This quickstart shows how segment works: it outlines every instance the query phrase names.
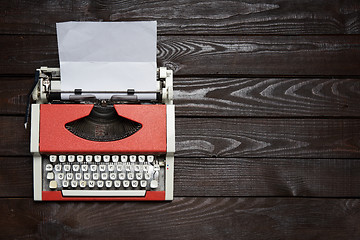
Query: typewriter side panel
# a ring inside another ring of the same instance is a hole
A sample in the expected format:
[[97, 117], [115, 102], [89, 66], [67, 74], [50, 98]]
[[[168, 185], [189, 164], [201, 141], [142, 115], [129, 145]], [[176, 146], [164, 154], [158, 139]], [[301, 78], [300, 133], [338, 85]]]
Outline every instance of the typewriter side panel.
[[42, 160], [41, 156], [39, 152], [39, 141], [40, 119], [40, 104], [32, 104], [31, 113], [31, 132], [30, 147], [30, 151], [33, 155], [33, 168], [34, 200], [37, 201], [41, 201], [42, 199]]
[[174, 164], [175, 142], [175, 106], [173, 105], [167, 105], [167, 114], [167, 148], [165, 172], [166, 173], [165, 180], [165, 200], [173, 200], [173, 193], [174, 171]]

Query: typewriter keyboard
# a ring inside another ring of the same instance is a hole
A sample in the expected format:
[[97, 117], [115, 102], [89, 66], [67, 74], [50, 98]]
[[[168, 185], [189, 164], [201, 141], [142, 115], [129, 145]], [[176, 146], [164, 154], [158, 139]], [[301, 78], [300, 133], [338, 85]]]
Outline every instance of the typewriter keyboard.
[[160, 191], [164, 191], [164, 174], [165, 156], [147, 155], [43, 155], [43, 191], [60, 190], [143, 190], [152, 191], [150, 190]]

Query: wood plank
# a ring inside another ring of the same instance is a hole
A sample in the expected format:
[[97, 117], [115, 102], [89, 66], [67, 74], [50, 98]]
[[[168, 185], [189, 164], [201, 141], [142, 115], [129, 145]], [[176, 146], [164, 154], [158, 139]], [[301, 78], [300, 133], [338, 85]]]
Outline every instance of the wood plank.
[[243, 119], [203, 118], [191, 118], [183, 119], [179, 118], [176, 123], [176, 142], [177, 156], [225, 157], [298, 157], [327, 158], [358, 158], [360, 151], [360, 119], [261, 119], [247, 118]]
[[[278, 117], [309, 116], [313, 117], [336, 116], [345, 116], [360, 117], [360, 78], [304, 78], [180, 78], [176, 77], [174, 80], [174, 96], [176, 107], [176, 116], [195, 116], [258, 117], [263, 117], [274, 116]], [[18, 77], [0, 77], [1, 86], [0, 93], [0, 114], [25, 114], [27, 95], [34, 81], [32, 77], [16, 78]]]
[[[266, 158], [181, 158], [176, 158], [174, 188], [174, 195], [178, 197], [186, 196], [190, 197], [239, 196], [246, 197], [262, 196], [305, 197], [360, 197], [360, 159], [296, 159]], [[0, 197], [32, 197], [33, 182], [32, 177], [32, 157], [0, 157], [0, 180]]]
[[345, 79], [333, 78], [287, 78], [175, 78], [174, 87], [174, 95], [177, 116], [202, 116], [253, 117], [251, 116], [264, 117], [272, 116], [281, 117], [308, 116], [359, 116], [360, 112], [360, 78]]
[[176, 158], [175, 179], [175, 196], [216, 196], [220, 197], [229, 196], [284, 196], [291, 197], [295, 196], [308, 197], [360, 197], [360, 175], [358, 174], [360, 169], [360, 159], [313, 159], [247, 158]]
[[29, 197], [33, 198], [33, 162], [31, 157], [0, 157], [0, 197]]
[[27, 95], [31, 90], [34, 80], [35, 76], [33, 77], [0, 77], [1, 88], [0, 91], [0, 114], [25, 114], [27, 101]]
[[35, 203], [30, 199], [0, 199], [0, 209], [2, 213], [0, 219], [0, 238], [5, 239], [120, 239], [140, 239], [170, 239], [295, 239], [357, 239], [360, 231], [359, 223], [360, 217], [360, 199], [306, 199], [276, 198], [176, 198], [172, 203], [162, 203], [126, 202], [122, 203], [110, 202]]
[[225, 1], [204, 1], [200, 2], [192, 0], [178, 1], [113, 1], [91, 0], [77, 1], [67, 0], [56, 3], [45, 1], [8, 1], [4, 2], [0, 11], [0, 34], [55, 34], [55, 23], [66, 21], [108, 21], [157, 20], [159, 34], [284, 34], [296, 35], [301, 34], [360, 34], [360, 20], [359, 16], [360, 6], [356, 0], [343, 1], [339, 0], [330, 1], [322, 0], [313, 1], [307, 0], [288, 1], [284, 0], [259, 0], [247, 2], [233, 0]]
[[[360, 151], [360, 119], [267, 119], [247, 118], [243, 119], [231, 118], [176, 118], [176, 157], [293, 157], [332, 158], [358, 158]], [[1, 116], [0, 119], [0, 140], [0, 156], [29, 155], [29, 132], [24, 130], [22, 117]]]
[[[348, 35], [346, 36], [162, 36], [158, 38], [158, 65], [167, 67], [174, 70], [176, 76], [193, 75], [220, 75], [224, 76], [235, 75], [258, 76], [303, 76], [307, 75], [328, 76], [336, 76], [341, 75], [345, 76], [360, 75], [360, 70], [358, 66], [360, 59], [360, 35]], [[43, 65], [48, 66], [58, 66], [57, 44], [55, 36], [25, 36], [3, 35], [0, 38], [0, 44], [4, 50], [0, 52], [0, 74], [33, 74], [36, 68]]]

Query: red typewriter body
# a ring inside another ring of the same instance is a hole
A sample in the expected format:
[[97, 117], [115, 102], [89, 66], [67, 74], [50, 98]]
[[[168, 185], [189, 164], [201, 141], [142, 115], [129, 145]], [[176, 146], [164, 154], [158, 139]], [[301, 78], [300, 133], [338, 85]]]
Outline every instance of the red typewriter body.
[[98, 153], [102, 152], [113, 153], [147, 153], [151, 154], [166, 153], [166, 105], [128, 105], [124, 104], [118, 105], [114, 105], [115, 110], [117, 111], [118, 115], [128, 119], [142, 124], [142, 128], [134, 134], [126, 138], [117, 141], [101, 142], [92, 141], [80, 138], [69, 131], [65, 128], [65, 124], [89, 115], [94, 105], [86, 104], [44, 104], [40, 106], [40, 141], [39, 148], [41, 153]]
[[[88, 116], [94, 106], [90, 104], [44, 104], [40, 106], [40, 132], [39, 149], [42, 154], [65, 154], [87, 153], [91, 154], [102, 153], [118, 153], [134, 154], [138, 153], [147, 154], [166, 154], [166, 105], [128, 105], [124, 104], [114, 105], [115, 110], [117, 111], [118, 115], [136, 122], [141, 123], [142, 127], [139, 131], [128, 137], [120, 140], [107, 142], [99, 142], [87, 140], [79, 137], [68, 131], [65, 127], [66, 124], [75, 120]], [[165, 191], [147, 191], [144, 197], [66, 197], [62, 195], [62, 191], [42, 191], [42, 200], [45, 201], [106, 201], [124, 201], [165, 200]]]

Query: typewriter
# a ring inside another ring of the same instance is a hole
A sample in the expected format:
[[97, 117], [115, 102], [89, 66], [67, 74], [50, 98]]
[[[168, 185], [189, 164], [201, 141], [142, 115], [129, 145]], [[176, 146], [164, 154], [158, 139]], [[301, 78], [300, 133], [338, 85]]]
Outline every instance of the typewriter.
[[82, 93], [77, 89], [66, 102], [60, 99], [60, 77], [59, 68], [42, 67], [36, 71], [35, 86], [32, 95], [32, 99], [37, 102], [31, 105], [31, 137], [30, 150], [33, 155], [34, 200], [42, 201], [63, 200], [79, 201], [92, 200], [173, 200], [173, 182], [175, 139], [175, 123], [174, 107], [172, 98], [173, 84], [173, 72], [162, 67], [158, 69], [158, 77], [159, 89], [156, 100], [148, 101], [141, 101], [136, 98], [136, 92], [129, 91], [124, 95], [114, 95], [108, 100], [99, 100], [91, 95]]
[[[175, 112], [173, 102], [173, 72], [163, 67], [153, 69], [153, 78], [155, 82], [152, 90], [148, 92], [134, 89], [114, 90], [86, 90], [77, 88], [70, 91], [63, 88], [65, 79], [61, 71], [62, 67], [60, 58], [60, 68], [39, 67], [36, 71], [33, 89], [29, 96], [29, 100], [35, 103], [28, 105], [27, 116], [31, 115], [31, 133], [30, 151], [33, 155], [34, 200], [39, 201], [140, 201], [148, 200], [153, 201], [173, 200], [173, 183], [175, 140]], [[143, 97], [150, 94], [151, 98]]]

